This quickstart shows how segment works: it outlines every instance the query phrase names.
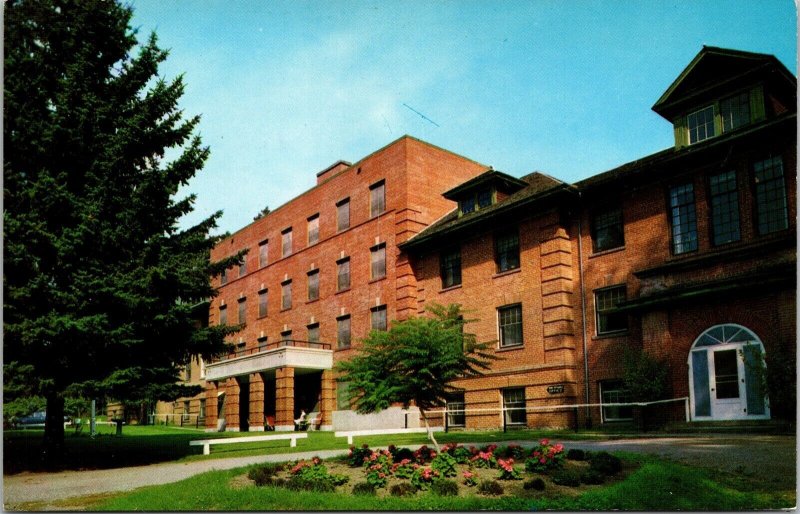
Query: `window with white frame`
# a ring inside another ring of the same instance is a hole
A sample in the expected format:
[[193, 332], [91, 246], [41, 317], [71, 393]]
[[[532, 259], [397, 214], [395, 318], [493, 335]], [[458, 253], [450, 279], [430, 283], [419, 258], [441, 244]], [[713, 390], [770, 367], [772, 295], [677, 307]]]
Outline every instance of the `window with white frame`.
[[525, 388], [511, 388], [502, 390], [504, 413], [505, 421], [506, 425], [527, 425]]
[[626, 299], [626, 285], [621, 285], [602, 289], [595, 291], [596, 330], [598, 335], [621, 332], [627, 330], [628, 326], [627, 314], [623, 312], [616, 312], [617, 305]]
[[461, 427], [465, 426], [465, 396], [464, 392], [456, 392], [448, 395], [446, 401], [446, 405], [448, 420], [448, 425], [452, 427]]
[[521, 304], [512, 305], [498, 308], [498, 317], [500, 344], [500, 348], [519, 346], [523, 344], [522, 315], [522, 309]]
[[629, 421], [633, 419], [633, 411], [632, 406], [606, 405], [610, 404], [631, 403], [631, 398], [629, 393], [624, 387], [624, 383], [620, 380], [600, 381], [600, 394], [601, 398], [603, 422]]
[[714, 113], [714, 106], [711, 105], [687, 115], [687, 124], [689, 139], [689, 144], [694, 144], [715, 136]]

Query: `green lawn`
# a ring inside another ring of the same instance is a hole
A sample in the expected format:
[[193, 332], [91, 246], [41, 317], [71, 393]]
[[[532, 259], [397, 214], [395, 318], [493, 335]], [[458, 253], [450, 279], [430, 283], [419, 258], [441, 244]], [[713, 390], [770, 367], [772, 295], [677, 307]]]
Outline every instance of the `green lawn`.
[[224, 510], [228, 511], [249, 510], [257, 511], [280, 510], [452, 510], [463, 511], [486, 510], [638, 510], [739, 510], [789, 508], [794, 506], [794, 493], [787, 491], [773, 491], [750, 482], [742, 488], [741, 478], [663, 461], [650, 457], [628, 455], [624, 457], [638, 462], [639, 467], [623, 481], [573, 497], [546, 498], [547, 494], [531, 492], [526, 496], [494, 498], [480, 497], [438, 497], [430, 493], [421, 493], [409, 498], [387, 497], [383, 498], [356, 496], [349, 494], [299, 492], [273, 487], [231, 487], [230, 480], [246, 472], [247, 468], [210, 472], [173, 484], [148, 487], [91, 504], [92, 510], [127, 511]]
[[[332, 432], [310, 432], [308, 439], [298, 440], [296, 448], [290, 448], [287, 441], [278, 441], [212, 446], [211, 455], [203, 456], [201, 446], [189, 447], [189, 441], [206, 438], [259, 436], [265, 433], [207, 433], [202, 430], [167, 426], [124, 426], [122, 438], [114, 436], [114, 427], [100, 425], [98, 437], [92, 438], [85, 432], [77, 434], [68, 429], [65, 436], [66, 456], [62, 469], [104, 469], [171, 461], [186, 461], [282, 453], [341, 449], [345, 453], [349, 447], [345, 438], [335, 438]], [[4, 473], [41, 470], [40, 453], [43, 430], [10, 430], [3, 433], [4, 450], [3, 455]], [[505, 432], [500, 431], [436, 433], [436, 438], [441, 443], [452, 442], [497, 442], [517, 439], [536, 440], [542, 437], [564, 440], [580, 438], [607, 437], [604, 433], [594, 432], [551, 431], [518, 430]], [[374, 446], [430, 444], [425, 433], [380, 436], [356, 437], [353, 443], [359, 446], [365, 443]]]

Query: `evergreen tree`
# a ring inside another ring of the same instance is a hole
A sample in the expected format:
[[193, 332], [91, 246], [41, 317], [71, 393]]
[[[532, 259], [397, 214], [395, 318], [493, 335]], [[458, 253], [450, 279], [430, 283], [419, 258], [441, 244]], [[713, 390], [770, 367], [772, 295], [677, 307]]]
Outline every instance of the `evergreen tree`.
[[408, 408], [412, 403], [417, 406], [428, 430], [428, 435], [439, 452], [439, 447], [428, 422], [426, 411], [444, 405], [449, 394], [456, 391], [451, 382], [457, 379], [478, 376], [489, 367], [489, 361], [497, 358], [486, 352], [491, 342], [478, 343], [474, 334], [464, 333], [465, 322], [459, 305], [444, 306], [433, 304], [427, 308], [433, 316], [413, 318], [393, 323], [389, 331], [373, 331], [364, 339], [357, 355], [346, 361], [340, 361], [335, 368], [341, 375], [340, 381], [349, 384], [349, 398], [356, 411], [363, 414], [381, 411], [396, 403]]
[[[198, 327], [196, 306], [216, 294], [208, 278], [237, 263], [241, 254], [210, 264], [209, 253], [217, 239], [210, 236], [220, 212], [189, 229], [179, 230], [178, 220], [193, 209], [194, 196], [175, 200], [176, 191], [200, 170], [210, 153], [195, 133], [199, 117], [185, 118], [176, 105], [185, 88], [181, 77], [167, 82], [156, 74], [168, 53], [158, 47], [154, 33], [140, 46], [130, 25], [132, 9], [107, 0], [9, 0], [5, 5], [4, 218], [4, 379], [14, 383], [14, 370], [25, 369], [34, 389], [48, 401], [44, 448], [48, 461], [62, 455], [64, 395], [108, 395], [118, 399], [135, 398], [147, 389], [166, 396], [190, 392], [174, 387], [180, 367], [196, 354], [208, 359], [224, 351], [224, 336], [232, 327]], [[164, 158], [169, 149], [176, 158]]]

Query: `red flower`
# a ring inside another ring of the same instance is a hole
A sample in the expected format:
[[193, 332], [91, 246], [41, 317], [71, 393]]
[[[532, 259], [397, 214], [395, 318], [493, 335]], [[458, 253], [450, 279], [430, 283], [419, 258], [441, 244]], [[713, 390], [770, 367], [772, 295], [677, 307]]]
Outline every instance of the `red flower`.
[[543, 446], [547, 446], [549, 444], [549, 440], [547, 439], [542, 439], [540, 442], [541, 445]]

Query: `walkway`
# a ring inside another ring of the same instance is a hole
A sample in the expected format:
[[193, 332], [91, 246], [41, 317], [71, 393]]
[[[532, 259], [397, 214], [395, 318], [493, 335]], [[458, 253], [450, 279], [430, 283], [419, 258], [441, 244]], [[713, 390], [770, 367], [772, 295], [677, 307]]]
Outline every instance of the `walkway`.
[[[564, 441], [566, 447], [593, 450], [622, 451], [655, 455], [694, 465], [707, 466], [722, 470], [767, 477], [778, 487], [794, 487], [796, 480], [796, 439], [792, 436], [760, 435], [726, 435], [714, 435], [638, 438], [597, 441]], [[342, 454], [347, 450], [327, 450], [321, 451], [206, 460], [182, 463], [168, 463], [106, 470], [72, 471], [53, 473], [23, 473], [4, 477], [4, 508], [11, 511], [15, 505], [31, 502], [49, 502], [74, 497], [133, 490], [140, 487], [175, 482], [206, 471], [230, 469], [256, 463], [282, 461], [309, 458], [315, 455], [326, 458]], [[504, 441], [497, 444], [510, 444], [533, 445], [535, 441]], [[485, 443], [473, 443], [477, 446]]]

